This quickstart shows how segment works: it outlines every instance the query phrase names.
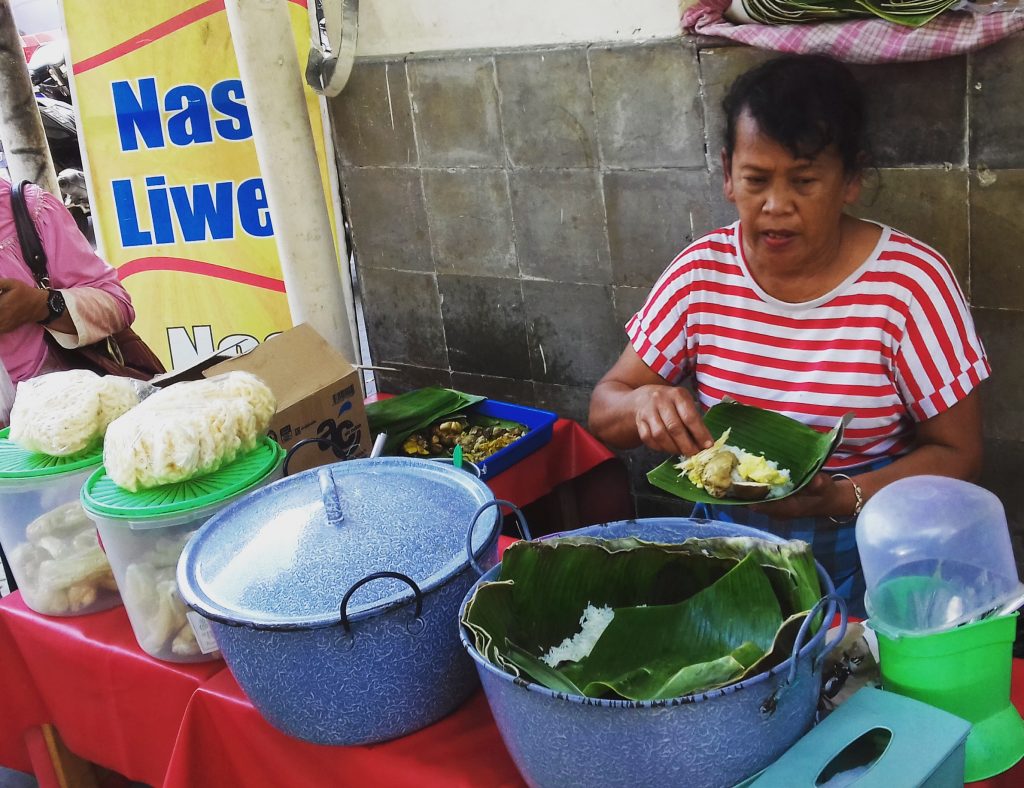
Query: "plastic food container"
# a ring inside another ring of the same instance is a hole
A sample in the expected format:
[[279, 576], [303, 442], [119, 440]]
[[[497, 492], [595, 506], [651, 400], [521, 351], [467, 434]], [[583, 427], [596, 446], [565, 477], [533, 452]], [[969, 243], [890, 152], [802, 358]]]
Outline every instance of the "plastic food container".
[[553, 426], [558, 417], [554, 412], [487, 399], [463, 411], [468, 416], [477, 415], [521, 423], [527, 427], [528, 431], [523, 437], [479, 462], [480, 478], [486, 480], [495, 476], [550, 442], [553, 432]]
[[867, 585], [865, 603], [873, 628], [894, 637], [906, 634], [920, 635], [945, 630], [979, 617], [1020, 595], [1024, 589], [1018, 578], [1003, 506], [994, 494], [978, 486], [952, 478], [924, 475], [905, 478], [886, 486], [866, 504], [856, 524], [856, 538]]
[[187, 604], [210, 621], [217, 642], [236, 680], [264, 717], [276, 728], [294, 737], [321, 744], [350, 745], [378, 742], [404, 735], [435, 722], [463, 702], [478, 683], [472, 664], [458, 643], [457, 610], [464, 595], [477, 577], [475, 562], [495, 563], [500, 519], [492, 491], [476, 477], [447, 465], [408, 458], [355, 459], [316, 468], [285, 478], [233, 504], [210, 520], [186, 546], [178, 565], [178, 585]]
[[25, 451], [8, 439], [9, 429], [0, 430], [0, 541], [26, 605], [41, 614], [61, 616], [81, 615], [107, 609], [121, 603], [111, 569], [97, 539], [95, 526], [82, 509], [79, 496], [83, 483], [101, 462], [100, 452], [63, 458]]
[[170, 662], [202, 662], [220, 657], [203, 619], [190, 616], [179, 594], [175, 574], [176, 563], [186, 542], [209, 518], [236, 500], [280, 477], [284, 452], [275, 441], [265, 437], [253, 451], [215, 472], [199, 478], [132, 493], [114, 485], [102, 467], [92, 473], [81, 490], [82, 504], [87, 514], [95, 521], [119, 586], [134, 633], [141, 648], [153, 657]]
[[[468, 418], [471, 425], [475, 424], [478, 417], [515, 422], [528, 428], [526, 434], [505, 447], [484, 458], [473, 463], [473, 473], [483, 480], [489, 480], [550, 442], [553, 434], [553, 426], [559, 417], [554, 412], [490, 399], [485, 399], [475, 404], [436, 420], [433, 424], [453, 419]], [[442, 456], [425, 458], [436, 461], [451, 462], [451, 458]], [[399, 447], [397, 453], [405, 456]]]

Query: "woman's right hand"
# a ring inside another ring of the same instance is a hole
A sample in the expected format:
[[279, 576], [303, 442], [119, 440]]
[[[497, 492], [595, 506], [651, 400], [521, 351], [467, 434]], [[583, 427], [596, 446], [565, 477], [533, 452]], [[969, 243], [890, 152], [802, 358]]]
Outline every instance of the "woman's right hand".
[[15, 330], [26, 324], [33, 324], [45, 319], [49, 313], [47, 306], [47, 291], [16, 279], [0, 278], [0, 334], [5, 334]]
[[688, 390], [673, 385], [656, 373], [627, 345], [615, 364], [596, 385], [590, 401], [589, 428], [599, 439], [616, 448], [629, 449], [642, 444], [654, 450], [675, 455], [690, 455], [714, 443], [701, 417], [699, 408]]
[[688, 390], [663, 383], [639, 386], [633, 393], [636, 427], [641, 442], [646, 446], [657, 451], [688, 456], [712, 445], [713, 439], [701, 417], [699, 408]]

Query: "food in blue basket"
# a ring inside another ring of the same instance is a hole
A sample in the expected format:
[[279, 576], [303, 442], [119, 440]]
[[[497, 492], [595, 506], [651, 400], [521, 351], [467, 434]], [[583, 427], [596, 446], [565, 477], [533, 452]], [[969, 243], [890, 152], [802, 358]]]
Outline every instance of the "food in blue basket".
[[[771, 669], [789, 657], [798, 632], [822, 592], [810, 546], [800, 541], [776, 542], [746, 537], [691, 538], [680, 544], [658, 544], [634, 538], [607, 539], [568, 536], [516, 543], [505, 552], [497, 580], [481, 583], [467, 604], [462, 619], [482, 656], [506, 672], [556, 691], [588, 697], [642, 701], [667, 699], [728, 685]], [[821, 624], [813, 621], [810, 635]]]
[[23, 382], [19, 385], [10, 416], [10, 439], [24, 450], [54, 456], [70, 456], [98, 446], [111, 422], [140, 402], [139, 391], [145, 384], [118, 376], [100, 376], [87, 370], [70, 370], [46, 374]]
[[466, 416], [455, 416], [439, 421], [426, 430], [412, 433], [403, 443], [402, 450], [408, 456], [437, 457], [451, 457], [455, 446], [460, 444], [463, 448], [463, 457], [470, 462], [479, 462], [501, 450], [527, 434], [528, 428], [522, 424], [485, 417], [478, 417], [472, 421]]
[[109, 426], [104, 447], [104, 465], [110, 479], [120, 487], [133, 492], [189, 479], [212, 472], [254, 448], [257, 442], [265, 433], [276, 410], [276, 400], [270, 388], [257, 376], [241, 371], [234, 371], [205, 380], [181, 382], [158, 391]]
[[179, 594], [175, 576], [177, 562], [184, 544], [190, 536], [191, 532], [176, 538], [162, 537], [136, 561], [127, 565], [124, 574], [123, 600], [131, 618], [138, 641], [148, 653], [155, 654], [170, 652], [178, 656], [197, 656], [200, 650], [194, 631], [187, 618], [187, 609]]
[[37, 518], [28, 525], [26, 531], [27, 540], [10, 551], [9, 559], [27, 605], [38, 612], [50, 615], [65, 615], [79, 613], [96, 604], [104, 596], [116, 595], [118, 590], [108, 561], [98, 542], [95, 526], [87, 516], [79, 503], [75, 501], [61, 506]]
[[696, 486], [716, 498], [730, 497], [746, 500], [760, 500], [780, 497], [789, 493], [793, 488], [790, 471], [779, 468], [776, 462], [728, 444], [731, 429], [727, 429], [712, 446], [682, 460], [675, 467]]

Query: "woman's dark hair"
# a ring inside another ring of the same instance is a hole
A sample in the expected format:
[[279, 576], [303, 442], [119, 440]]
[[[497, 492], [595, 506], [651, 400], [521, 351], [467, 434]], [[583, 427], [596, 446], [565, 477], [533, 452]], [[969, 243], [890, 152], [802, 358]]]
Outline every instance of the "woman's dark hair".
[[730, 160], [734, 151], [739, 117], [746, 111], [755, 120], [760, 131], [788, 149], [795, 158], [813, 158], [831, 145], [835, 145], [847, 173], [856, 172], [863, 168], [866, 143], [864, 138], [865, 116], [863, 94], [852, 74], [844, 65], [827, 57], [815, 55], [797, 55], [773, 59], [743, 74], [734, 81], [722, 104], [726, 119], [725, 152]]

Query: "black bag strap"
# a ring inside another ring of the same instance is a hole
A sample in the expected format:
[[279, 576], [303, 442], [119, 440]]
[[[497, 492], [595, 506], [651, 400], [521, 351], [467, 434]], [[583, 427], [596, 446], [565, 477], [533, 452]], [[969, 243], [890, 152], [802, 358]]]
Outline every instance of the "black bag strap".
[[12, 211], [18, 237], [24, 259], [40, 287], [49, 287], [49, 279], [47, 267], [48, 260], [37, 230], [31, 218], [28, 208], [24, 188], [30, 181], [25, 180], [11, 187], [11, 199]]

